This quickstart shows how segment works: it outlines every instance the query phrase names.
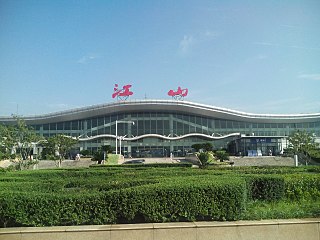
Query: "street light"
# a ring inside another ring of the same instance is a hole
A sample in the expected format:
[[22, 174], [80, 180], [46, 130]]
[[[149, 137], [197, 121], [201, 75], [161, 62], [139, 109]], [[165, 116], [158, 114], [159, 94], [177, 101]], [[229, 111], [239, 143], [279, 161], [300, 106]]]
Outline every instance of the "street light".
[[134, 126], [134, 121], [123, 121], [119, 120], [121, 121], [116, 120], [116, 154], [118, 154], [118, 132], [117, 127], [118, 123], [132, 123]]
[[119, 153], [121, 156], [121, 141], [124, 140], [124, 139], [127, 135], [123, 136], [119, 136], [119, 142], [120, 140], [119, 148], [120, 146]]

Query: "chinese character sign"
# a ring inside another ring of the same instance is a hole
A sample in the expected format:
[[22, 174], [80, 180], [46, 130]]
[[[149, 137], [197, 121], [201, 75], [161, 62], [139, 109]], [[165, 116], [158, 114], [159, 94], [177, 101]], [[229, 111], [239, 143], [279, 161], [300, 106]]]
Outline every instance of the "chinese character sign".
[[132, 86], [133, 85], [126, 85], [122, 87], [124, 88], [120, 89], [118, 88], [118, 84], [115, 84], [114, 91], [113, 95], [112, 93], [112, 98], [118, 97], [116, 98], [119, 100], [127, 100], [128, 97], [134, 94], [133, 93], [130, 89]]
[[176, 100], [183, 100], [183, 99], [186, 95], [187, 97], [188, 91], [187, 87], [186, 89], [181, 89], [180, 85], [177, 90], [178, 91], [170, 90], [168, 93], [168, 95], [175, 99]]

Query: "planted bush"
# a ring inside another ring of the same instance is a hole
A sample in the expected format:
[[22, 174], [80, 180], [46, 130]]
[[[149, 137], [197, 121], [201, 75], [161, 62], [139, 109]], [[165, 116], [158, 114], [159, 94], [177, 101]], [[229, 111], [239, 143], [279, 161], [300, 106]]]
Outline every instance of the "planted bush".
[[285, 191], [285, 187], [284, 178], [280, 176], [272, 175], [253, 175], [246, 177], [246, 178], [248, 190], [248, 195], [249, 199], [256, 200], [274, 201], [277, 200], [281, 199], [284, 195]]
[[303, 174], [295, 174], [291, 175], [287, 175], [285, 178], [286, 192], [286, 197], [291, 200], [296, 200], [315, 199], [320, 199], [320, 177], [319, 175], [309, 174], [311, 175]]
[[[250, 207], [261, 212], [276, 206], [281, 202], [287, 201], [286, 204], [296, 200], [303, 202], [305, 206], [320, 204], [320, 176], [317, 168], [286, 168], [282, 170], [278, 168], [228, 168], [211, 170], [182, 167], [163, 168], [159, 167], [146, 167], [142, 164], [135, 168], [126, 167], [103, 167], [84, 169], [69, 169], [47, 170], [15, 172], [0, 172], [0, 227], [71, 225], [150, 222], [209, 220], [233, 220], [247, 218], [246, 212], [250, 212]], [[318, 216], [317, 210], [312, 210], [312, 216]], [[284, 211], [281, 216], [290, 216]], [[272, 213], [265, 216], [277, 216]]]

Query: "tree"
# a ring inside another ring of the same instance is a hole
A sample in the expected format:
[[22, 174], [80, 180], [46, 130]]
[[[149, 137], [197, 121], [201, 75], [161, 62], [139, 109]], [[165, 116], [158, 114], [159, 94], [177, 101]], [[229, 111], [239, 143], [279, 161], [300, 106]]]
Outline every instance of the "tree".
[[8, 159], [12, 158], [10, 157], [14, 144], [12, 133], [12, 126], [7, 126], [0, 124], [0, 160], [4, 159]]
[[18, 160], [18, 169], [21, 170], [26, 167], [27, 167], [36, 163], [31, 157], [31, 154], [35, 145], [42, 140], [41, 136], [37, 135], [33, 129], [27, 126], [24, 120], [16, 116], [12, 116], [17, 120], [16, 125], [4, 126], [2, 125], [0, 129], [1, 139], [1, 143], [2, 153], [6, 154], [6, 156], [13, 160]]
[[288, 139], [289, 143], [289, 147], [295, 154], [302, 153], [306, 153], [312, 149], [314, 149], [318, 146], [317, 145], [315, 142], [315, 137], [313, 136], [309, 133], [305, 131], [296, 131], [292, 133], [291, 133]]
[[194, 144], [191, 146], [194, 150], [195, 148], [196, 153], [197, 152], [201, 151], [199, 150], [202, 149], [202, 144]]
[[199, 154], [198, 157], [200, 161], [200, 164], [201, 162], [200, 168], [206, 168], [208, 166], [209, 162], [209, 153], [207, 152], [203, 152]]
[[62, 160], [66, 157], [67, 153], [71, 150], [74, 145], [78, 143], [78, 140], [73, 138], [69, 136], [61, 135], [54, 135], [56, 136], [49, 137], [45, 146], [46, 147], [48, 152], [56, 156], [58, 156], [58, 167], [61, 167]]
[[199, 152], [201, 149], [205, 151], [205, 152], [212, 151], [213, 147], [213, 145], [209, 142], [205, 143], [199, 144], [194, 144], [191, 146], [194, 150], [195, 149], [196, 152]]
[[224, 150], [219, 150], [221, 151], [216, 151], [215, 153], [215, 157], [222, 162], [225, 160], [229, 160], [229, 154]]
[[205, 143], [202, 144], [202, 149], [207, 152], [214, 150], [213, 149], [213, 145], [209, 142]]
[[92, 160], [96, 161], [100, 164], [104, 164], [104, 161], [108, 159], [108, 153], [112, 153], [113, 149], [110, 145], [103, 145], [105, 146], [101, 146], [101, 147], [98, 151], [93, 153], [93, 157]]
[[107, 153], [112, 153], [114, 149], [114, 148], [109, 145], [103, 145], [105, 146], [101, 146], [101, 150]]
[[288, 139], [289, 143], [289, 150], [290, 150], [301, 158], [305, 160], [306, 164], [310, 161], [310, 154], [312, 154], [316, 151], [319, 146], [315, 141], [315, 137], [309, 133], [305, 131], [296, 131], [292, 133], [291, 133]]

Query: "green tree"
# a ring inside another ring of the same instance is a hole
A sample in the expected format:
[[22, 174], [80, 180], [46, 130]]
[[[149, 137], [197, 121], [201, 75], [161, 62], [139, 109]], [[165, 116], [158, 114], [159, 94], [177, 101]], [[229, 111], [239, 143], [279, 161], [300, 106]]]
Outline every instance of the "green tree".
[[205, 143], [199, 144], [194, 144], [191, 146], [194, 150], [195, 149], [196, 152], [198, 152], [202, 149], [204, 151], [209, 152], [207, 151], [212, 151], [213, 147], [213, 145], [209, 142]]
[[112, 153], [114, 149], [114, 148], [109, 145], [105, 145], [101, 147], [101, 150], [107, 153]]
[[209, 162], [209, 153], [207, 152], [203, 152], [199, 154], [198, 157], [200, 161], [200, 164], [201, 162], [200, 168], [206, 168], [208, 166]]
[[73, 138], [69, 136], [61, 135], [57, 135], [50, 137], [47, 139], [47, 143], [45, 145], [46, 148], [49, 153], [55, 155], [53, 156], [58, 156], [58, 162], [57, 166], [60, 167], [61, 167], [62, 161], [66, 156], [69, 151], [78, 143], [78, 140]]
[[2, 125], [0, 128], [2, 153], [6, 153], [6, 157], [10, 157], [12, 160], [16, 160], [18, 164], [18, 169], [21, 170], [27, 167], [36, 163], [32, 158], [31, 160], [31, 154], [35, 145], [39, 143], [43, 139], [41, 136], [37, 135], [35, 131], [31, 128], [27, 126], [24, 120], [16, 116], [12, 116], [16, 119], [16, 125], [4, 126]]
[[319, 146], [318, 145], [315, 141], [315, 137], [309, 133], [305, 131], [296, 131], [292, 133], [291, 133], [288, 139], [289, 143], [289, 149], [291, 149], [294, 153], [295, 154], [303, 153], [305, 154], [309, 152], [309, 151], [317, 148]]
[[215, 153], [215, 157], [222, 162], [225, 160], [229, 160], [229, 154], [224, 150], [219, 150], [221, 151], [216, 151]]
[[86, 149], [85, 150], [81, 150], [80, 153], [80, 154], [84, 156], [88, 156], [90, 153], [90, 151]]
[[193, 144], [191, 147], [197, 152], [201, 151], [199, 150], [202, 149], [202, 144]]
[[93, 153], [93, 157], [92, 160], [97, 161], [98, 161], [99, 165], [100, 163], [104, 164], [104, 160], [105, 162], [108, 158], [108, 153], [112, 153], [113, 149], [110, 145], [104, 145], [103, 147], [102, 145], [100, 149], [99, 147], [99, 150]]
[[306, 131], [299, 131], [299, 130], [290, 134], [288, 138], [289, 144], [289, 151], [291, 151], [298, 156], [299, 159], [305, 161], [306, 166], [309, 163], [311, 158], [316, 158], [319, 154], [319, 146], [320, 145], [315, 142], [315, 136], [314, 136]]
[[5, 159], [9, 159], [11, 158], [11, 154], [14, 144], [12, 132], [12, 126], [7, 126], [0, 124], [0, 160]]
[[202, 149], [207, 152], [214, 150], [213, 149], [213, 145], [209, 142], [205, 143], [202, 144]]

